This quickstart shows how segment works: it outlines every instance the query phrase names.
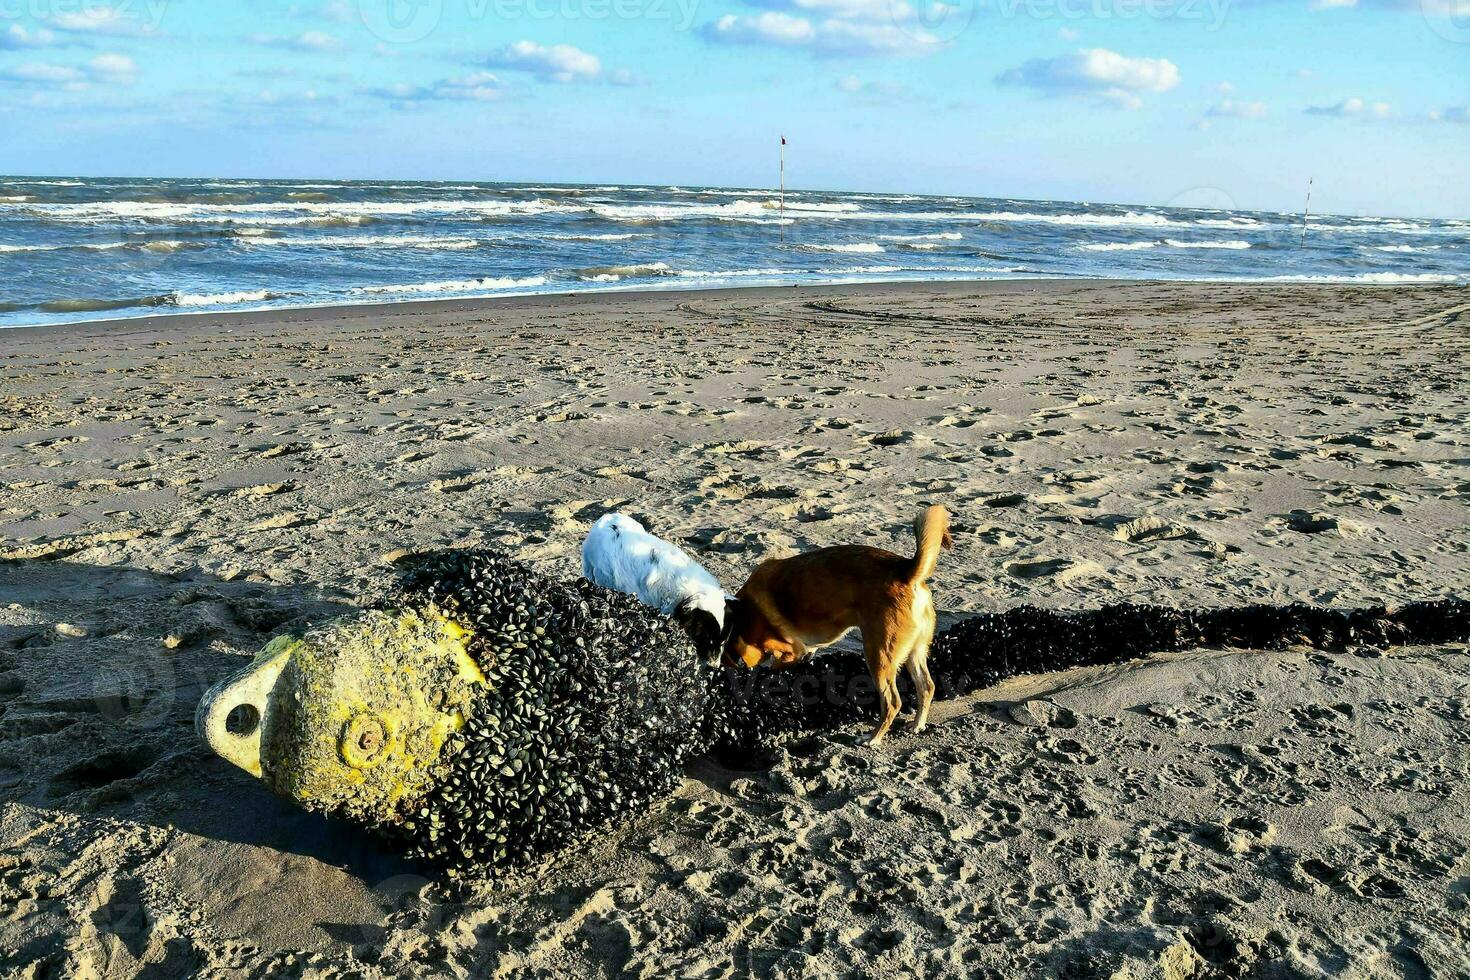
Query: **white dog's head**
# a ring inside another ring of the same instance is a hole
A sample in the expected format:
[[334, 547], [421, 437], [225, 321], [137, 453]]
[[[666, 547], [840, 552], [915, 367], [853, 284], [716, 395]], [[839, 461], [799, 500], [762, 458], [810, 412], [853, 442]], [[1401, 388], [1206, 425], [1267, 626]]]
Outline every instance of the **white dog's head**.
[[682, 625], [691, 638], [700, 657], [713, 667], [720, 666], [730, 620], [726, 613], [727, 597], [721, 592], [703, 590], [687, 597], [679, 603], [672, 617]]

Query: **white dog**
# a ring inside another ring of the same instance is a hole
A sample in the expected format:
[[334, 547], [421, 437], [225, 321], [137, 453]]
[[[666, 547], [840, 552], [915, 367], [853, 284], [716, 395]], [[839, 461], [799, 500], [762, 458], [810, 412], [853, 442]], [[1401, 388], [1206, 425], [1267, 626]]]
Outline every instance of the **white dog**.
[[609, 513], [597, 520], [582, 546], [583, 576], [596, 584], [617, 591], [628, 593], [680, 622], [689, 633], [701, 655], [717, 666], [725, 633], [727, 594], [716, 579], [681, 549], [649, 533], [639, 522], [623, 515]]

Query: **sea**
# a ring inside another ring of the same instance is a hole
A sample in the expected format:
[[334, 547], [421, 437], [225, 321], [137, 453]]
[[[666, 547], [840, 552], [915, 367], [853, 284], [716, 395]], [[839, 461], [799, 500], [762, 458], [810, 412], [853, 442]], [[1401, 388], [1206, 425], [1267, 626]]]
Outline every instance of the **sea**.
[[188, 312], [244, 310], [565, 292], [753, 285], [1057, 277], [1357, 283], [1470, 283], [1470, 220], [1316, 215], [1253, 211], [904, 194], [786, 190], [705, 187], [455, 182], [121, 179], [0, 177], [0, 327]]

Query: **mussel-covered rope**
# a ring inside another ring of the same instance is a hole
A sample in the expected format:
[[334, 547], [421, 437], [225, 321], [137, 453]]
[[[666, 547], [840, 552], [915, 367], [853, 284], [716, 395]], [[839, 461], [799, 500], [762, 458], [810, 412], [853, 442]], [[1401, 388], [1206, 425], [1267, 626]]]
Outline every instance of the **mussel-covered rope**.
[[[1413, 603], [1391, 610], [1384, 607], [1337, 609], [1300, 604], [1181, 609], [1154, 605], [1121, 603], [1083, 611], [1056, 611], [1025, 605], [1004, 612], [973, 615], [936, 635], [928, 660], [940, 700], [991, 686], [1011, 676], [1125, 662], [1150, 654], [1208, 647], [1280, 649], [1295, 645], [1326, 649], [1470, 641], [1470, 602], [1456, 598]], [[772, 732], [827, 729], [872, 714], [876, 700], [863, 657], [848, 653], [819, 657], [780, 671], [749, 671], [731, 667], [719, 681], [725, 694], [716, 697], [715, 748], [749, 751]]]
[[[779, 671], [705, 668], [684, 630], [631, 598], [581, 581], [560, 584], [491, 551], [446, 551], [423, 557], [407, 571], [391, 602], [400, 605], [432, 603], [452, 615], [470, 633], [469, 648], [488, 680], [464, 726], [448, 746], [432, 790], [422, 799], [406, 801], [394, 825], [380, 828], [405, 838], [410, 853], [447, 864], [514, 865], [564, 846], [581, 832], [630, 818], [677, 786], [687, 761], [708, 752], [734, 756], [754, 751], [780, 733], [831, 729], [871, 714], [872, 690], [863, 657], [839, 652]], [[1299, 604], [1190, 610], [1124, 603], [1077, 613], [1026, 607], [968, 618], [936, 636], [929, 659], [940, 697], [959, 696], [1017, 674], [1121, 662], [1152, 653], [1210, 646], [1278, 648], [1299, 644], [1322, 648], [1470, 640], [1470, 602], [1448, 599], [1388, 609], [1326, 609]]]

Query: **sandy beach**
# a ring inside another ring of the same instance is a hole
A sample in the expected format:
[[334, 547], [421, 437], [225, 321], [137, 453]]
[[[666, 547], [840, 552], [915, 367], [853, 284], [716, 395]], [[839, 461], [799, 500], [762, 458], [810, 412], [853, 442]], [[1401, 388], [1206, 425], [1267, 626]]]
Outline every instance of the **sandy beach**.
[[759, 559], [845, 542], [911, 550], [910, 521], [930, 502], [952, 509], [956, 542], [933, 580], [942, 622], [1024, 603], [1078, 609], [1123, 600], [1189, 607], [1297, 601], [1346, 607], [1470, 595], [1470, 294], [1463, 288], [1037, 280], [584, 295], [184, 316], [0, 331], [0, 975], [21, 977], [744, 976], [1164, 977], [1456, 977], [1470, 972], [1470, 650], [1460, 646], [1314, 651], [1207, 650], [1025, 679], [937, 705], [931, 730], [867, 748], [867, 725], [790, 739], [771, 766], [739, 771], [700, 761], [673, 798], [641, 820], [498, 881], [448, 882], [345, 827], [295, 810], [202, 747], [192, 729], [197, 698], [281, 631], [340, 614], [386, 587], [395, 557], [434, 547], [494, 547], [560, 579], [578, 575], [581, 537], [602, 513], [622, 509], [697, 555], [731, 589]]

